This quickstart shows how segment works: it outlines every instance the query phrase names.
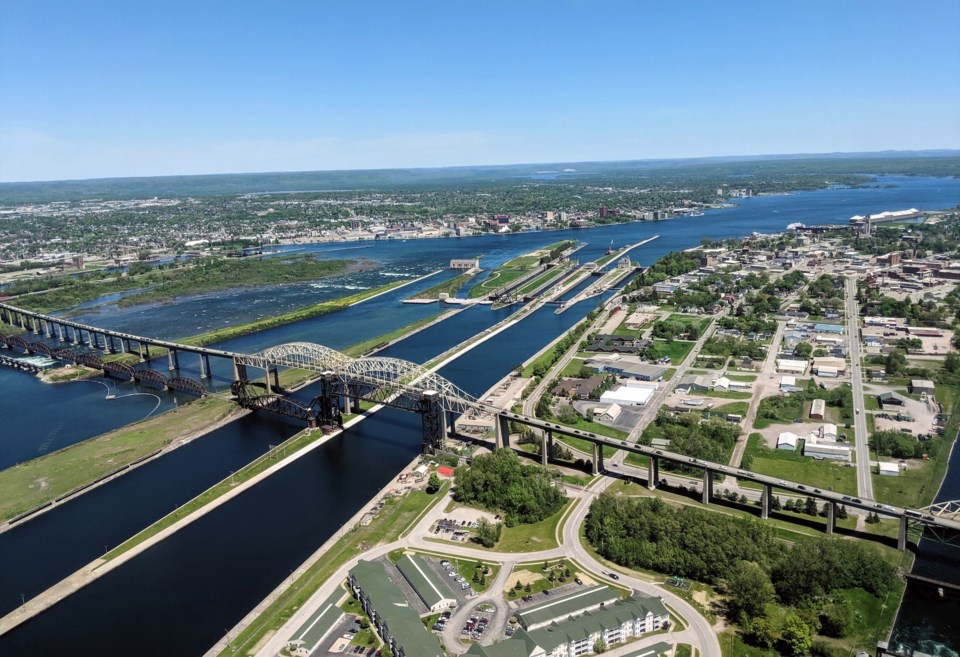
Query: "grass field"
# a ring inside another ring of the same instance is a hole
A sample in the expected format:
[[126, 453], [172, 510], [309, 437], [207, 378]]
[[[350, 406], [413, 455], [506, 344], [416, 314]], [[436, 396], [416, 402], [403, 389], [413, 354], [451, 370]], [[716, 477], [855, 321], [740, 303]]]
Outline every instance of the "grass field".
[[563, 266], [559, 266], [550, 269], [542, 275], [537, 277], [529, 283], [520, 288], [517, 292], [517, 295], [525, 295], [535, 290], [549, 281], [556, 279], [568, 272], [568, 267]]
[[[762, 474], [787, 480], [809, 484], [822, 490], [831, 490], [843, 493], [856, 494], [856, 468], [844, 467], [839, 464], [827, 461], [819, 461], [802, 456], [799, 452], [771, 449], [763, 445], [762, 437], [755, 433], [749, 436], [744, 458], [750, 462], [750, 470]], [[759, 488], [759, 485], [751, 486], [751, 482], [743, 481], [741, 485]], [[748, 457], [753, 457], [751, 462]]]
[[472, 287], [469, 293], [469, 298], [479, 298], [519, 278], [533, 269], [539, 264], [540, 255], [524, 255], [513, 259], [502, 265], [492, 272], [490, 276], [485, 280]]
[[414, 299], [439, 299], [441, 294], [446, 294], [453, 297], [467, 281], [471, 279], [476, 274], [469, 274], [465, 273], [453, 277], [445, 281], [424, 290], [409, 298]]
[[701, 336], [704, 330], [709, 326], [713, 319], [712, 317], [705, 317], [698, 315], [689, 315], [674, 313], [667, 317], [666, 322], [679, 322], [685, 324], [693, 323], [697, 325], [698, 332]]
[[654, 340], [657, 351], [663, 356], [667, 356], [671, 358], [671, 364], [677, 365], [683, 362], [693, 347], [695, 343], [691, 342], [676, 340], [669, 342], [660, 339]]
[[73, 490], [153, 452], [190, 433], [201, 432], [234, 413], [239, 413], [237, 407], [229, 401], [214, 397], [207, 397], [113, 431], [7, 469], [0, 473], [0, 519], [8, 519]]

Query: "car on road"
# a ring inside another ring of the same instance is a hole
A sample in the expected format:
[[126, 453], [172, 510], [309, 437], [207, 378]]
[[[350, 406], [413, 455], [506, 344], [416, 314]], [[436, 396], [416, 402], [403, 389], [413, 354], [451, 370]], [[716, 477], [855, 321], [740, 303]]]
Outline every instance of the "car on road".
[[607, 574], [611, 579], [618, 580], [620, 579], [619, 575], [615, 573], [611, 572]]
[[814, 493], [820, 493], [823, 491], [819, 490], [821, 489], [815, 488], [813, 490]]
[[855, 411], [856, 414], [860, 414], [860, 409], [859, 408], [855, 409]]
[[576, 577], [574, 581], [575, 581], [576, 584], [581, 585], [583, 584], [582, 580], [578, 577]]
[[658, 449], [659, 450], [655, 450], [655, 454], [660, 455], [664, 454], [663, 453], [663, 451]]
[[802, 485], [798, 485], [797, 488], [798, 490], [805, 491], [806, 489], [806, 487]]

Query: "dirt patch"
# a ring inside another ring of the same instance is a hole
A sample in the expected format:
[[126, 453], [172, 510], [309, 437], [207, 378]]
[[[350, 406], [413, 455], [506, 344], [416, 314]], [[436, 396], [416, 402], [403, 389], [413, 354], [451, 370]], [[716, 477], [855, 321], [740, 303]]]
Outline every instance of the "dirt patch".
[[528, 584], [532, 584], [538, 581], [545, 579], [543, 575], [526, 570], [517, 570], [512, 573], [508, 579], [508, 584], [504, 589], [504, 593], [507, 594], [510, 590], [515, 588], [516, 583], [519, 581], [523, 587]]

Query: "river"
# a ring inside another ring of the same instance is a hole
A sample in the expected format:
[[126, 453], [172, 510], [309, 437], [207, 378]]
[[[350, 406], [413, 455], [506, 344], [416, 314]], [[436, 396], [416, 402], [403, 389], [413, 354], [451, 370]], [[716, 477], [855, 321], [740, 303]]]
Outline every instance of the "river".
[[[390, 479], [419, 451], [419, 418], [387, 409], [75, 595], [0, 640], [0, 654], [49, 654], [66, 645], [79, 654], [112, 654], [131, 649], [148, 654], [199, 654], [217, 639]], [[701, 217], [566, 231], [462, 239], [391, 241], [353, 245], [310, 245], [307, 249], [328, 257], [367, 257], [381, 263], [381, 269], [323, 281], [324, 288], [307, 284], [198, 296], [173, 304], [124, 309], [94, 304], [80, 319], [116, 329], [172, 338], [302, 306], [399, 277], [413, 277], [444, 267], [450, 258], [479, 256], [485, 270], [532, 249], [567, 238], [589, 242], [577, 257], [584, 261], [599, 257], [612, 240], [617, 247], [659, 233], [661, 238], [633, 252], [632, 257], [646, 265], [668, 251], [695, 246], [700, 240], [782, 230], [788, 223], [844, 223], [851, 215], [914, 207], [930, 209], [960, 204], [960, 180], [884, 177], [879, 182], [894, 188], [838, 189], [745, 199], [736, 207], [711, 210]], [[250, 417], [204, 438], [17, 529], [0, 537], [0, 563], [20, 565], [0, 571], [0, 608], [14, 608], [27, 587], [35, 591], [92, 558], [246, 462], [295, 429], [288, 424]], [[8, 426], [17, 427], [18, 446], [6, 457], [10, 463], [126, 423], [120, 404], [147, 400], [135, 398], [108, 402], [97, 394], [71, 392], [98, 388], [97, 384], [33, 385], [28, 374], [0, 369], [0, 407]], [[444, 273], [344, 311], [230, 341], [225, 347], [247, 351], [297, 339], [341, 348], [436, 312], [436, 306], [401, 305], [397, 301], [452, 274]], [[477, 395], [594, 306], [594, 299], [558, 316], [545, 308], [444, 368], [442, 374]], [[393, 346], [386, 354], [421, 362], [496, 322], [506, 312], [475, 307]], [[68, 416], [36, 409], [61, 409], [70, 393], [76, 396]], [[229, 383], [229, 372], [216, 370], [215, 384]], [[959, 467], [951, 467], [950, 480], [960, 484]], [[150, 411], [143, 403], [130, 416]]]

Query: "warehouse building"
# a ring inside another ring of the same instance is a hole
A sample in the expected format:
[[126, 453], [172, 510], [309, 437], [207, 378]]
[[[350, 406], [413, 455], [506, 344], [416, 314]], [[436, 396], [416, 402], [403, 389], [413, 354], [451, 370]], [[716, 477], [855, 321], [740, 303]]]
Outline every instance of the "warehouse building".
[[413, 555], [404, 555], [396, 564], [397, 568], [408, 582], [429, 610], [435, 612], [443, 610], [455, 605], [456, 600], [445, 581], [434, 573], [421, 558]]

